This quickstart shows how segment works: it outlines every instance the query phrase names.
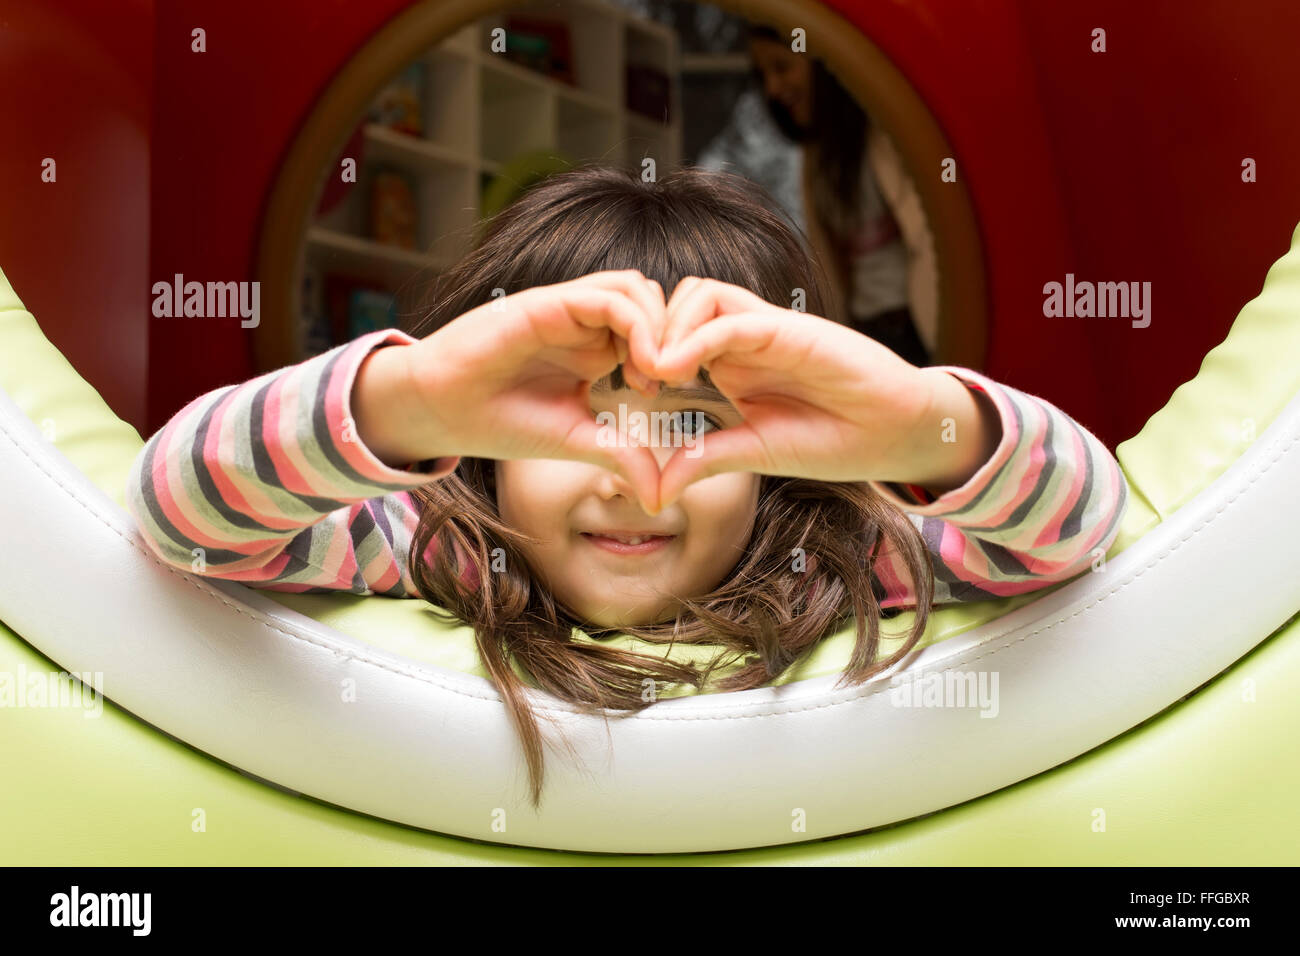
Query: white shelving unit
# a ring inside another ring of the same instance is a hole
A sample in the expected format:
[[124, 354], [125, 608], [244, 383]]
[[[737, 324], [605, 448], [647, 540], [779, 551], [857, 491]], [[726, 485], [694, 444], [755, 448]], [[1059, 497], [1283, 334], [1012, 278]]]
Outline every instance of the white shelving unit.
[[[357, 181], [335, 207], [310, 222], [300, 263], [312, 282], [304, 287], [302, 326], [303, 357], [322, 349], [319, 333], [313, 349], [308, 339], [314, 316], [324, 316], [323, 279], [329, 273], [343, 274], [392, 292], [418, 273], [422, 279], [437, 273], [468, 250], [481, 214], [482, 189], [515, 157], [538, 150], [552, 150], [575, 163], [595, 161], [638, 169], [644, 156], [654, 157], [661, 176], [680, 161], [682, 150], [680, 54], [676, 35], [669, 28], [634, 16], [604, 0], [570, 0], [562, 5], [501, 11], [470, 24], [424, 54], [423, 136], [415, 136], [372, 123], [363, 127], [363, 150], [357, 165]], [[569, 26], [575, 86], [524, 67], [491, 50], [493, 29], [505, 26], [509, 14], [563, 21]], [[368, 237], [368, 212], [374, 175], [387, 168], [402, 172], [414, 186], [417, 221], [416, 250], [381, 244]], [[669, 76], [669, 118], [646, 117], [626, 108], [625, 68], [632, 64], [653, 66]], [[394, 77], [410, 64], [394, 64]]]

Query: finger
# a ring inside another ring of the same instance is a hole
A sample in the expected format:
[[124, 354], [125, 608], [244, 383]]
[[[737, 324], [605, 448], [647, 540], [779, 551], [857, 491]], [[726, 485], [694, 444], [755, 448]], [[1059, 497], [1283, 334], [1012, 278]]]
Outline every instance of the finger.
[[624, 378], [628, 386], [652, 397], [657, 393], [658, 383], [647, 370], [652, 364], [658, 352], [657, 333], [654, 328], [658, 323], [653, 317], [653, 310], [658, 307], [648, 286], [641, 286], [638, 296], [631, 297], [641, 314], [629, 319], [621, 310], [609, 317], [610, 325], [623, 340], [626, 346], [620, 358]]
[[[616, 274], [622, 279], [627, 279], [623, 289], [643, 310], [651, 331], [650, 340], [657, 345], [663, 321], [664, 304], [661, 287], [638, 271], [633, 270], [629, 273], [621, 272]], [[657, 383], [633, 357], [629, 362], [630, 350], [626, 350], [620, 360], [625, 380], [629, 386], [649, 396], [657, 392]]]
[[[631, 328], [645, 326], [644, 312], [623, 289], [632, 282], [632, 276], [607, 273], [586, 277], [590, 281], [576, 288], [570, 283], [530, 287], [506, 297], [489, 301], [462, 315], [433, 334], [444, 340], [443, 352], [457, 355], [462, 365], [490, 367], [503, 372], [535, 357], [540, 350], [549, 350], [548, 360], [583, 379], [600, 380], [620, 364], [618, 337], [625, 337]], [[643, 328], [640, 334], [644, 342], [652, 341]]]
[[656, 281], [648, 278], [639, 269], [609, 270], [592, 273], [571, 281], [567, 284], [598, 287], [613, 290], [621, 290], [630, 296], [644, 308], [648, 316], [656, 321], [656, 331], [663, 318], [664, 302], [662, 288]]
[[[707, 298], [707, 283], [700, 277], [690, 276], [683, 279], [674, 291], [673, 297], [667, 306], [663, 334], [661, 340], [661, 350], [684, 337], [688, 330], [688, 324], [691, 320], [690, 316], [696, 316], [705, 311], [702, 307]], [[686, 307], [691, 304], [689, 316]], [[717, 316], [715, 312], [710, 318]]]
[[[620, 336], [627, 344], [629, 354], [639, 353], [652, 357], [655, 353], [643, 309], [621, 289], [607, 289], [591, 284], [566, 290], [561, 297], [547, 299], [559, 307], [548, 309], [536, 304], [529, 307], [537, 314], [537, 329], [542, 345], [560, 350], [564, 354], [556, 360], [563, 366], [593, 380], [602, 377], [617, 366], [619, 357], [616, 341]], [[594, 349], [598, 358], [579, 353]], [[603, 337], [592, 333], [603, 332]]]
[[579, 422], [566, 437], [564, 448], [567, 457], [598, 465], [618, 474], [631, 486], [641, 507], [649, 514], [657, 514], [659, 510], [659, 486], [660, 472], [657, 458], [648, 446], [636, 445], [601, 444], [610, 440], [607, 428], [601, 425], [594, 418]]
[[658, 303], [661, 307], [666, 307], [666, 303], [662, 286], [658, 281], [651, 278], [647, 280], [653, 288], [655, 292], [655, 296]]
[[624, 378], [628, 387], [635, 389], [651, 397], [658, 391], [658, 383], [639, 371], [629, 359], [629, 345], [622, 336], [611, 333], [614, 338], [614, 342], [618, 356], [618, 364], [622, 367]]
[[645, 278], [643, 282], [645, 287], [644, 295], [638, 297], [638, 302], [644, 305], [651, 330], [650, 338], [656, 346], [653, 356], [640, 354], [629, 361], [626, 356], [624, 360], [624, 374], [630, 384], [652, 398], [656, 396], [659, 390], [659, 381], [646, 371], [656, 354], [662, 338], [666, 306], [662, 287], [656, 280]]
[[746, 424], [731, 428], [709, 432], [697, 439], [693, 447], [678, 448], [663, 467], [659, 477], [659, 505], [663, 509], [672, 505], [690, 484], [717, 474], [738, 471], [762, 471], [767, 464], [768, 456], [757, 432], [750, 426]]
[[643, 511], [650, 515], [657, 515], [661, 509], [659, 492], [660, 472], [658, 461], [650, 448], [641, 446], [616, 449], [613, 456], [616, 466], [612, 469], [627, 480], [637, 496], [638, 502]]
[[[649, 338], [657, 347], [663, 322], [665, 306], [662, 288], [656, 281], [647, 278], [638, 269], [625, 270], [607, 270], [591, 274], [572, 281], [587, 286], [595, 286], [613, 291], [621, 290], [641, 307], [652, 332]], [[628, 385], [652, 397], [658, 390], [657, 381], [638, 363], [638, 356], [644, 362], [650, 360], [651, 356], [639, 351], [629, 362], [629, 355], [625, 353], [620, 359]]]
[[[654, 307], [658, 321], [654, 325], [655, 333], [653, 337], [656, 344], [655, 358], [657, 358], [658, 348], [662, 346], [666, 316], [666, 304], [662, 285], [656, 280], [648, 278], [648, 282], [653, 289]], [[648, 373], [646, 377], [650, 388], [645, 392], [650, 398], [658, 394], [660, 382]]]
[[703, 280], [699, 277], [695, 276], [685, 276], [679, 281], [666, 305], [666, 319], [671, 317], [672, 313], [689, 292], [693, 289]]
[[[757, 353], [767, 348], [774, 358], [781, 352], [775, 347], [779, 342], [783, 319], [768, 312], [742, 312], [719, 317], [696, 329], [682, 341], [668, 345], [661, 352], [655, 364], [655, 375], [661, 380], [675, 384], [692, 381], [701, 367], [723, 354]], [[780, 365], [797, 364], [797, 356], [786, 355]]]
[[612, 293], [622, 292], [641, 310], [642, 318], [635, 326], [642, 332], [634, 336], [627, 327], [622, 324], [620, 316], [611, 316], [611, 325], [628, 343], [628, 347], [620, 357], [619, 362], [623, 367], [623, 374], [628, 386], [652, 397], [657, 391], [657, 382], [643, 368], [657, 353], [658, 329], [662, 322], [663, 305], [658, 290], [639, 272], [633, 270], [607, 274], [595, 274], [598, 278], [594, 284], [605, 288]]
[[688, 277], [675, 289], [673, 301], [668, 304], [663, 337], [660, 342], [661, 351], [685, 338], [698, 327], [720, 316], [742, 312], [788, 311], [773, 305], [747, 289], [717, 280]]

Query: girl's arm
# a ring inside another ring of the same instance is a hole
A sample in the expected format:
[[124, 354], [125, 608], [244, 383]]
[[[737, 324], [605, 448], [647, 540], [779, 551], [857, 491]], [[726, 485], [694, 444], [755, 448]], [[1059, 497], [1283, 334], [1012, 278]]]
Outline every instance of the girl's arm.
[[[891, 482], [868, 482], [873, 489], [906, 511], [922, 534], [935, 566], [935, 604], [984, 600], [1036, 590], [1070, 578], [1090, 568], [1095, 550], [1104, 553], [1115, 539], [1128, 497], [1128, 486], [1117, 461], [1097, 438], [1051, 403], [992, 380], [970, 369], [939, 365], [927, 371], [950, 373], [996, 410], [1002, 435], [991, 455], [960, 487], [931, 489]], [[915, 606], [915, 591], [902, 561], [892, 549], [883, 548], [875, 570], [884, 592], [881, 607]]]
[[147, 442], [133, 465], [128, 487], [128, 506], [150, 548], [166, 563], [182, 570], [283, 591], [338, 590], [361, 594], [416, 596], [405, 562], [418, 515], [408, 491], [453, 472], [460, 458], [448, 456], [395, 468], [393, 448], [376, 453], [359, 436], [381, 436], [380, 418], [368, 402], [361, 430], [358, 426], [355, 383], [362, 364], [383, 346], [407, 345], [417, 340], [390, 328], [368, 334], [314, 358], [243, 383], [214, 390], [192, 401]]

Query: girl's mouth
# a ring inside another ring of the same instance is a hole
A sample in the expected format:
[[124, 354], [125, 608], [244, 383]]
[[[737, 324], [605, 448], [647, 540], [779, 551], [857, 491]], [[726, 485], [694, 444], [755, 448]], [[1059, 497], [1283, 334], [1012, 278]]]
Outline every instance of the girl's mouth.
[[622, 534], [612, 535], [582, 532], [581, 536], [595, 546], [611, 553], [623, 555], [641, 555], [656, 552], [663, 549], [676, 539], [676, 535], [638, 535]]

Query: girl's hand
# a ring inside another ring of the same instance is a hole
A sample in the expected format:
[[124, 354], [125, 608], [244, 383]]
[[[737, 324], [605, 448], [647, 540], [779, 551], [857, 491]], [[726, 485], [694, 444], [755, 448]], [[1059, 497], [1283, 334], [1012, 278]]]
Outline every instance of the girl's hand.
[[[694, 449], [678, 449], [665, 465], [660, 480], [660, 504], [666, 508], [692, 482], [725, 471], [741, 471], [833, 481], [898, 481], [926, 485], [943, 483], [965, 467], [940, 440], [942, 402], [958, 401], [932, 373], [914, 366], [868, 336], [821, 317], [775, 306], [745, 289], [715, 280], [689, 277], [679, 284], [668, 304], [661, 348], [651, 374], [672, 385], [693, 381], [701, 365], [744, 418], [742, 425], [702, 434]], [[966, 391], [954, 378], [940, 371], [949, 384]]]
[[657, 351], [665, 307], [662, 288], [636, 270], [597, 272], [571, 281], [523, 290], [472, 309], [421, 341], [403, 348], [411, 400], [400, 416], [424, 452], [420, 459], [456, 455], [503, 460], [536, 458], [569, 459], [594, 463], [622, 475], [636, 492], [645, 511], [657, 507], [660, 472], [655, 454], [647, 446], [600, 447], [589, 394], [590, 386], [622, 363], [629, 386], [653, 396], [658, 386], [640, 370], [650, 366]]

